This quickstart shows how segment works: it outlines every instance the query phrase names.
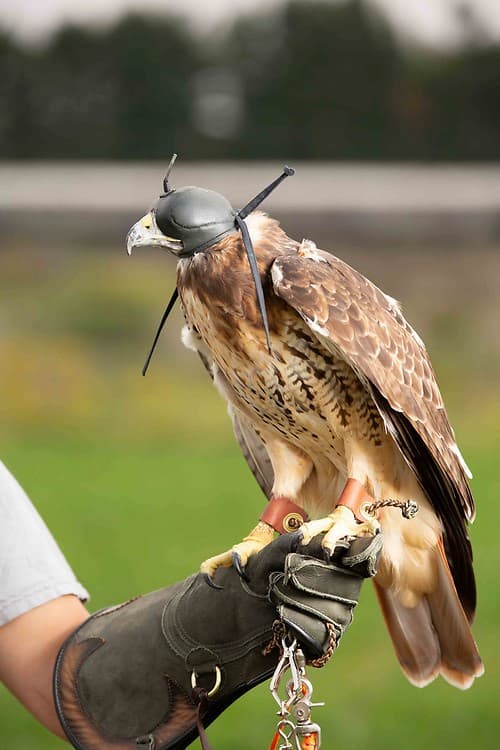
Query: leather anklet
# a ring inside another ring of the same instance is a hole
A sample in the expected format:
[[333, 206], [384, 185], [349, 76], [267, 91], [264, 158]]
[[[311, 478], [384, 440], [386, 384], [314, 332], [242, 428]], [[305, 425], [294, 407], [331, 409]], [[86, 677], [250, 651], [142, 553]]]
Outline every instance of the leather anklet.
[[268, 524], [280, 534], [297, 531], [303, 523], [307, 521], [308, 517], [304, 510], [298, 505], [284, 496], [274, 496], [269, 501], [264, 511], [260, 517], [260, 520]]

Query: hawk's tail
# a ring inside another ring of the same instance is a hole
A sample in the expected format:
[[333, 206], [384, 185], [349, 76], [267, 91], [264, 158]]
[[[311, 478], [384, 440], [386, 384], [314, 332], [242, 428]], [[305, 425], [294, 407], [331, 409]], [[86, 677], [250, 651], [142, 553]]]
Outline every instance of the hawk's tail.
[[436, 585], [432, 593], [423, 595], [414, 607], [407, 607], [400, 602], [394, 589], [384, 588], [375, 581], [377, 596], [402, 669], [411, 683], [419, 687], [425, 686], [440, 674], [451, 684], [464, 690], [470, 687], [475, 678], [484, 673], [483, 665], [466, 616], [459, 600], [441, 542], [434, 552], [436, 556]]

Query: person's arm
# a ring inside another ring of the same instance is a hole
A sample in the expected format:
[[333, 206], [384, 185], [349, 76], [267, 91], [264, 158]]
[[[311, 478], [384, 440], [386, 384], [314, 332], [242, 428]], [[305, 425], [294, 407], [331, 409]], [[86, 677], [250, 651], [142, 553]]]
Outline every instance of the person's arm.
[[0, 627], [0, 680], [42, 724], [59, 737], [66, 739], [54, 707], [52, 683], [55, 660], [60, 647], [71, 632], [89, 617], [88, 613], [81, 601], [74, 594], [59, 597], [32, 609]]
[[89, 616], [81, 601], [88, 599], [88, 593], [78, 581], [48, 528], [22, 488], [0, 460], [0, 679], [36, 718], [58, 736], [64, 737], [56, 715], [52, 695], [52, 674], [58, 650], [68, 635]]

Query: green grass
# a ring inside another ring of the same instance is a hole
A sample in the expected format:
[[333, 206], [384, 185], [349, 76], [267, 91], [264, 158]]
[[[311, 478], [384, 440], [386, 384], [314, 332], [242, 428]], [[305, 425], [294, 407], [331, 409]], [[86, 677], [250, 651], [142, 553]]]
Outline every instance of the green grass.
[[[184, 353], [177, 343], [180, 315], [171, 320], [147, 379], [139, 377], [142, 360], [173, 279], [158, 272], [162, 260], [127, 263], [121, 255], [4, 253], [0, 281], [0, 340], [3, 356], [0, 372], [0, 456], [26, 488], [77, 573], [92, 595], [92, 610], [168, 584], [193, 572], [203, 558], [228, 547], [252, 526], [264, 501], [234, 442], [225, 409], [194, 356]], [[492, 271], [489, 286], [481, 282], [486, 264], [468, 267], [468, 283], [482, 290], [472, 318], [456, 314], [457, 299], [442, 256], [426, 257], [426, 271], [434, 287], [422, 303], [412, 286], [428, 289], [372, 255], [366, 257], [384, 287], [405, 297], [390, 279], [395, 275], [406, 285], [411, 308], [424, 312], [419, 328], [428, 341], [461, 447], [476, 476], [473, 485], [479, 516], [472, 530], [479, 592], [479, 607], [475, 632], [486, 667], [486, 675], [464, 694], [440, 680], [422, 691], [409, 685], [399, 669], [370, 586], [366, 584], [354, 623], [329, 666], [312, 673], [316, 698], [327, 702], [312, 715], [323, 726], [323, 747], [345, 746], [351, 750], [423, 750], [485, 748], [496, 742], [500, 728], [498, 701], [500, 683], [497, 638], [500, 609], [497, 574], [500, 569], [498, 448], [500, 435], [498, 297]], [[208, 731], [215, 748], [248, 750], [270, 744], [276, 708], [265, 686], [258, 687], [227, 710]], [[65, 745], [40, 727], [5, 690], [0, 689], [0, 750], [57, 750]], [[496, 268], [498, 253], [487, 261]]]
[[[250, 527], [262, 504], [260, 495], [235, 446], [223, 439], [201, 444], [193, 440], [161, 443], [71, 439], [52, 437], [47, 442], [19, 437], [4, 445], [4, 459], [28, 490], [84, 584], [92, 591], [92, 610], [171, 583], [193, 572], [202, 558], [226, 547]], [[336, 745], [358, 748], [440, 748], [448, 744], [454, 748], [487, 747], [500, 729], [497, 706], [500, 681], [498, 676], [497, 635], [500, 607], [496, 594], [500, 555], [496, 531], [499, 514], [496, 505], [498, 485], [496, 452], [486, 437], [469, 456], [479, 475], [474, 487], [481, 502], [481, 512], [473, 533], [480, 600], [476, 634], [488, 672], [469, 692], [461, 693], [440, 680], [422, 691], [408, 685], [395, 660], [370, 585], [365, 586], [354, 624], [331, 663], [322, 671], [312, 670], [316, 698], [327, 702], [327, 707], [314, 711], [323, 728], [325, 747]], [[265, 745], [272, 735], [274, 706], [265, 686], [261, 686], [228, 710], [209, 731], [215, 747], [248, 749]], [[63, 745], [38, 726], [5, 691], [0, 700], [1, 747], [14, 746], [18, 750], [54, 750]]]

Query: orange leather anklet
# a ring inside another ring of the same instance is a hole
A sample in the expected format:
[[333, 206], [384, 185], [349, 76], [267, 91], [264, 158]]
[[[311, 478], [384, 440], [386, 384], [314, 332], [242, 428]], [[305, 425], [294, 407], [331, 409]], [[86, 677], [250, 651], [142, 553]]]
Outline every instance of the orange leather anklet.
[[260, 520], [268, 524], [280, 534], [297, 531], [304, 522], [308, 520], [308, 516], [302, 508], [287, 498], [282, 496], [274, 496], [269, 501], [264, 511], [260, 517]]
[[350, 509], [358, 521], [365, 522], [367, 519], [360, 512], [361, 505], [368, 504], [370, 505], [375, 501], [367, 492], [362, 484], [357, 480], [350, 477], [347, 481], [345, 486], [337, 503], [337, 507], [341, 505]]

